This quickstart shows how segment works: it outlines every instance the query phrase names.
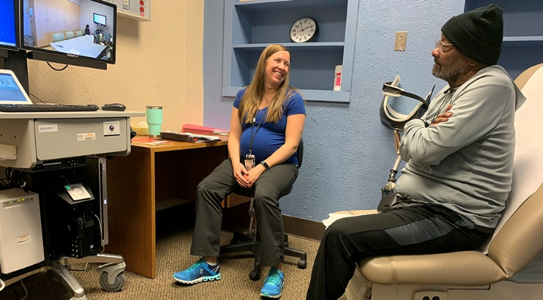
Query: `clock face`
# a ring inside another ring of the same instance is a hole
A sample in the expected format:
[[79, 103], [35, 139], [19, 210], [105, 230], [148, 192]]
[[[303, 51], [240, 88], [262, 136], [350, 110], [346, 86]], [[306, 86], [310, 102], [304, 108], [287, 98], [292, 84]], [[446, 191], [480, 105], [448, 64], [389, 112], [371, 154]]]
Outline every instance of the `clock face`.
[[292, 42], [298, 43], [309, 42], [313, 40], [318, 32], [318, 26], [314, 19], [307, 17], [305, 17], [298, 20], [291, 26], [290, 31], [290, 38]]

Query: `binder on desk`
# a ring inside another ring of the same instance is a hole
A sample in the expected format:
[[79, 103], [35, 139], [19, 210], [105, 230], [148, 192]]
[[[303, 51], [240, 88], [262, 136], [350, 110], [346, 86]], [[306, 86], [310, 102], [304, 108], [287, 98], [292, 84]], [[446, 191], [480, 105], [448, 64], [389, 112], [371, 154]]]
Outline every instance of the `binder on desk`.
[[187, 132], [201, 134], [211, 134], [228, 135], [229, 131], [229, 130], [215, 128], [203, 126], [192, 124], [184, 124], [182, 127], [182, 131]]
[[195, 143], [199, 143], [212, 142], [220, 141], [220, 138], [216, 136], [196, 134], [185, 132], [165, 131], [160, 133], [160, 135], [162, 139], [166, 139], [180, 141]]

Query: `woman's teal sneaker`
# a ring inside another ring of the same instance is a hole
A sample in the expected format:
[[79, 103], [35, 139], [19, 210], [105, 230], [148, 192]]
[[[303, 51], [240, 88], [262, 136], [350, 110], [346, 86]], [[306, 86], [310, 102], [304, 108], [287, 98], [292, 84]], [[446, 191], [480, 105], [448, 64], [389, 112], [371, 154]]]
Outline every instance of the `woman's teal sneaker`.
[[204, 281], [212, 281], [221, 279], [221, 275], [219, 271], [219, 263], [215, 266], [210, 266], [204, 259], [200, 259], [194, 264], [185, 270], [175, 273], [173, 276], [176, 281], [186, 284], [193, 284], [198, 283]]
[[266, 279], [265, 280], [263, 288], [261, 290], [261, 296], [271, 298], [280, 298], [282, 290], [284, 283], [284, 273], [280, 270], [276, 268], [271, 268]]

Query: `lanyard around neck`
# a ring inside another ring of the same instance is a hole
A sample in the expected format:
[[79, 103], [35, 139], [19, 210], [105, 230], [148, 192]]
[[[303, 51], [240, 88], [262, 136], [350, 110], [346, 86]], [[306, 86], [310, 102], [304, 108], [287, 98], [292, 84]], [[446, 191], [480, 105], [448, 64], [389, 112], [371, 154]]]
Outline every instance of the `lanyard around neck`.
[[[254, 139], [255, 138], [258, 131], [264, 119], [264, 117], [263, 115], [258, 125], [256, 130], [253, 136], [253, 132], [255, 124], [256, 118], [256, 114], [255, 117], [254, 116], [251, 129], [250, 140], [249, 151], [249, 155], [252, 155], [252, 147]], [[258, 115], [258, 112], [257, 113]]]

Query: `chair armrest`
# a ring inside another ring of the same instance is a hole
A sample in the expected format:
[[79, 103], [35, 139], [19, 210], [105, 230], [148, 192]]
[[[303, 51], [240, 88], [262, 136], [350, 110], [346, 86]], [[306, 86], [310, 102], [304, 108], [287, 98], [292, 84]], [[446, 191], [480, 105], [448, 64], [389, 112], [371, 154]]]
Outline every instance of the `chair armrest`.
[[479, 251], [462, 251], [449, 253], [421, 255], [405, 255], [378, 257], [372, 258], [359, 262], [358, 269], [366, 279], [374, 283], [383, 284], [437, 284], [471, 286], [478, 286], [492, 284], [508, 277], [503, 270], [497, 266], [494, 261]]

